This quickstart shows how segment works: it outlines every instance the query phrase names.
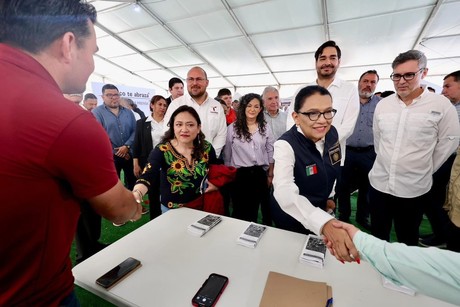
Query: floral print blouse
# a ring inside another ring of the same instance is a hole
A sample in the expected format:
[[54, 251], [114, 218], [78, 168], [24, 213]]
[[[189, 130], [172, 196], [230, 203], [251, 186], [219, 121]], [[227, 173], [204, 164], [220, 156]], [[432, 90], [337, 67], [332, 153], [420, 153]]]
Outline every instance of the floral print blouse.
[[201, 185], [208, 172], [210, 164], [216, 164], [217, 160], [215, 152], [212, 146], [209, 142], [205, 141], [205, 150], [201, 160], [194, 160], [190, 163], [183, 155], [177, 152], [170, 142], [158, 144], [149, 155], [148, 162], [145, 167], [142, 174], [136, 183], [142, 183], [148, 187], [153, 186], [160, 185], [160, 195], [161, 203], [170, 209], [182, 207], [182, 205], [195, 199], [201, 195], [200, 190]]

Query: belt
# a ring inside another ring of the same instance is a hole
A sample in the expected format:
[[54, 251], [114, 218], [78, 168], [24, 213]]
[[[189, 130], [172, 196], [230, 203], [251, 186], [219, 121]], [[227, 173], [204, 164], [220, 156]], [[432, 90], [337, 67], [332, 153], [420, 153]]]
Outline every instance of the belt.
[[374, 150], [374, 146], [372, 145], [364, 147], [358, 147], [346, 146], [346, 149], [351, 151], [358, 152], [365, 152], [369, 151]]

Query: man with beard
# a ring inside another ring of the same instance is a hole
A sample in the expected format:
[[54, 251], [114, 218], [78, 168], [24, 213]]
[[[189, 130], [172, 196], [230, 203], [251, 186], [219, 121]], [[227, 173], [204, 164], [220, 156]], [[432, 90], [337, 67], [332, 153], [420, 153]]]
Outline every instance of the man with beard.
[[349, 222], [351, 212], [350, 193], [358, 188], [359, 192], [357, 203], [356, 221], [367, 229], [371, 229], [368, 220], [369, 212], [367, 196], [369, 188], [369, 183], [368, 174], [371, 169], [376, 157], [374, 147], [372, 126], [374, 112], [377, 105], [381, 98], [373, 95], [379, 80], [379, 74], [374, 70], [370, 70], [363, 73], [359, 80], [358, 86], [360, 105], [360, 110], [353, 133], [346, 141], [346, 154], [347, 158], [342, 169], [342, 178], [341, 192], [338, 197], [339, 203], [339, 219], [346, 222]]
[[209, 96], [206, 90], [209, 83], [206, 72], [201, 67], [193, 67], [188, 71], [186, 80], [187, 84], [187, 89], [188, 95], [181, 96], [173, 100], [169, 106], [164, 118], [164, 130], [165, 132], [168, 128], [169, 121], [173, 112], [179, 107], [183, 105], [192, 106], [198, 113], [202, 122], [201, 127], [202, 132], [205, 134], [206, 140], [210, 142], [214, 148], [217, 156], [219, 156], [226, 141], [227, 128], [225, 114], [223, 109], [219, 102], [210, 97]]
[[[103, 127], [106, 131], [112, 143], [113, 157], [118, 176], [120, 177], [121, 170], [124, 171], [125, 184], [128, 189], [132, 190], [136, 180], [133, 171], [132, 148], [134, 141], [136, 122], [133, 112], [126, 108], [120, 106], [120, 96], [118, 88], [112, 84], [105, 84], [102, 88], [102, 92], [103, 104], [91, 110], [96, 119]], [[114, 223], [114, 226], [121, 226], [119, 224]]]

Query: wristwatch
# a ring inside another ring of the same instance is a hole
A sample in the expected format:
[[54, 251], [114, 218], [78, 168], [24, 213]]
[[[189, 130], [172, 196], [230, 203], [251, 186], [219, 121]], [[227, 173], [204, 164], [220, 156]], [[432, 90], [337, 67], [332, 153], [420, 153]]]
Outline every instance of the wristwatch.
[[128, 145], [123, 145], [126, 146], [128, 149], [129, 151], [130, 147], [129, 145]]

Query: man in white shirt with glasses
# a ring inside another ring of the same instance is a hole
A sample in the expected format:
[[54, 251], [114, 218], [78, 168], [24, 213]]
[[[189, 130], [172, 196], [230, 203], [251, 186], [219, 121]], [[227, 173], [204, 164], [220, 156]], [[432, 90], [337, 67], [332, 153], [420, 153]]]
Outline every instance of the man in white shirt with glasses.
[[206, 72], [200, 67], [193, 67], [188, 71], [186, 80], [187, 84], [187, 94], [184, 95], [173, 100], [169, 106], [164, 118], [164, 131], [168, 130], [168, 123], [173, 112], [179, 107], [183, 105], [191, 106], [196, 110], [200, 117], [201, 121], [201, 129], [205, 136], [206, 140], [211, 143], [215, 150], [217, 156], [218, 158], [225, 144], [227, 132], [227, 128], [224, 110], [223, 109], [219, 102], [210, 97], [209, 96], [206, 90], [209, 83]]
[[421, 81], [428, 73], [426, 56], [422, 52], [415, 50], [410, 50], [398, 55], [392, 63], [393, 72], [390, 77], [394, 83], [396, 94], [383, 99], [378, 104], [375, 111], [373, 128], [375, 149], [377, 157], [369, 176], [371, 186], [370, 196], [371, 229], [373, 235], [388, 242], [393, 221], [398, 241], [410, 245], [418, 245], [418, 232], [425, 204], [430, 201], [429, 192], [432, 185], [432, 175], [456, 149], [459, 141], [460, 127], [456, 112], [449, 100], [442, 96], [430, 92], [421, 85]]

